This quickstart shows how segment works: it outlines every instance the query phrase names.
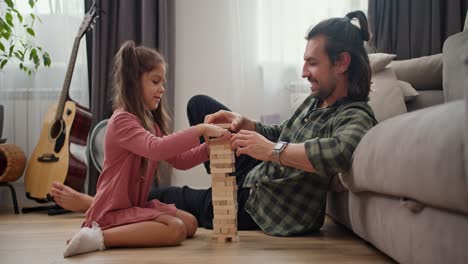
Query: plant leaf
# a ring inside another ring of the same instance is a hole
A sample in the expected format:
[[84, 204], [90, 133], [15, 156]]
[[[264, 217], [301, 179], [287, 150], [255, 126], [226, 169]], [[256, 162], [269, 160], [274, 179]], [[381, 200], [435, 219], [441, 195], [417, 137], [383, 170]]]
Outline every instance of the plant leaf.
[[18, 18], [18, 19], [20, 22], [21, 24], [23, 21], [23, 17], [18, 10], [13, 8], [12, 10], [15, 12]]
[[7, 12], [5, 15], [6, 22], [12, 27], [14, 27], [13, 21], [13, 17], [11, 13]]
[[14, 49], [15, 45], [11, 45], [9, 49], [9, 52], [8, 57], [11, 57]]
[[15, 57], [19, 59], [20, 61], [24, 61], [24, 57], [21, 53], [21, 51], [14, 51], [14, 53]]
[[8, 61], [9, 60], [5, 59], [0, 63], [0, 69], [3, 69], [6, 64]]
[[10, 37], [11, 33], [7, 31], [6, 30], [3, 34], [3, 36], [7, 41]]
[[5, 4], [6, 3], [8, 7], [13, 8], [14, 5], [12, 0], [5, 0]]
[[44, 63], [45, 66], [49, 66], [51, 65], [51, 61], [50, 56], [46, 51], [43, 55], [43, 59]]
[[33, 29], [29, 27], [25, 30], [32, 36], [35, 36], [35, 33]]
[[37, 58], [37, 53], [35, 48], [32, 48], [31, 50], [29, 59], [32, 60], [34, 56], [35, 57]]
[[0, 41], [0, 50], [4, 52], [5, 52], [5, 47]]
[[31, 8], [33, 8], [35, 4], [35, 0], [29, 0], [29, 4]]

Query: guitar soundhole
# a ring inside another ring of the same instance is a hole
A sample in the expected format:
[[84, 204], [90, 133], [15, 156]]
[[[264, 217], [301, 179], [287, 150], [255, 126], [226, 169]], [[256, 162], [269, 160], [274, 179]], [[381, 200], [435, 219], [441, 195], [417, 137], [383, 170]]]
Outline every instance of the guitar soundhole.
[[63, 124], [61, 120], [56, 120], [58, 121], [55, 121], [51, 128], [50, 133], [50, 135], [52, 139], [56, 139], [60, 134], [61, 133], [63, 128]]

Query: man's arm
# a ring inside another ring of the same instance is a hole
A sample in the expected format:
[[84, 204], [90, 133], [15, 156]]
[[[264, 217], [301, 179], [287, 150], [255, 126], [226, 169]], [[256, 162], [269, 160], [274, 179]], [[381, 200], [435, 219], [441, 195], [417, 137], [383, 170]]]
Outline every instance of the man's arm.
[[285, 125], [288, 120], [284, 120], [282, 124], [276, 125], [266, 125], [261, 123], [257, 121], [254, 121], [255, 127], [255, 131], [260, 134], [267, 138], [269, 140], [275, 142], [277, 142], [281, 133], [282, 132]]
[[[352, 163], [352, 156], [356, 147], [366, 132], [370, 129], [377, 123], [372, 115], [360, 108], [350, 108], [345, 110], [338, 116], [333, 125], [333, 131], [331, 137], [325, 138], [316, 138], [308, 140], [304, 143], [304, 151], [310, 164], [315, 170], [317, 174], [326, 177], [331, 177], [339, 173], [347, 172], [350, 168]], [[284, 158], [286, 161], [290, 158], [286, 156]]]
[[[306, 153], [305, 144], [301, 143], [302, 144], [289, 144], [280, 155], [280, 161], [282, 165], [296, 168], [304, 171], [311, 172], [317, 172], [313, 165], [311, 163]], [[270, 160], [273, 160], [273, 151], [271, 151]]]
[[[356, 147], [366, 132], [376, 124], [375, 119], [365, 111], [350, 108], [349, 110], [344, 111], [336, 121], [334, 125], [334, 130], [331, 137], [327, 138], [317, 138], [311, 139], [301, 144], [289, 144], [280, 155], [280, 161], [282, 165], [293, 167], [304, 171], [317, 173], [323, 176], [331, 176], [341, 172], [349, 171], [352, 161], [352, 156]], [[273, 151], [270, 151], [268, 160], [273, 160]]]

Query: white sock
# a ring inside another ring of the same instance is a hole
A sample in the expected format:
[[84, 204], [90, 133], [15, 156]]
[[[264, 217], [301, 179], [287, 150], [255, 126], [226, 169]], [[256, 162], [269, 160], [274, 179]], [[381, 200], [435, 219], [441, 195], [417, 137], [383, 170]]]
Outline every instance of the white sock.
[[68, 257], [79, 254], [84, 253], [100, 250], [105, 250], [103, 235], [101, 230], [97, 224], [93, 222], [93, 227], [91, 228], [85, 227], [81, 228], [79, 232], [75, 234], [68, 244], [63, 253], [64, 257]]

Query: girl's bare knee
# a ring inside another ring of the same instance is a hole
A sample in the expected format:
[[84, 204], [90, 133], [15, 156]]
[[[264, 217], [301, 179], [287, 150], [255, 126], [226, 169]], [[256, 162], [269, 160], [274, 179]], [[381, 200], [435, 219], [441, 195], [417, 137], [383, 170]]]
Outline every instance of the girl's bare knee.
[[188, 219], [185, 221], [188, 221], [184, 224], [186, 224], [187, 233], [187, 237], [193, 237], [195, 234], [197, 230], [198, 226], [198, 222], [196, 218], [192, 215], [189, 215]]
[[169, 245], [178, 245], [182, 243], [186, 238], [187, 236], [187, 232], [186, 227], [183, 221], [177, 218], [174, 219], [174, 220], [169, 223], [168, 227], [170, 231], [171, 236], [168, 242]]

